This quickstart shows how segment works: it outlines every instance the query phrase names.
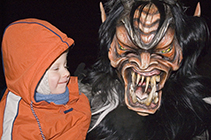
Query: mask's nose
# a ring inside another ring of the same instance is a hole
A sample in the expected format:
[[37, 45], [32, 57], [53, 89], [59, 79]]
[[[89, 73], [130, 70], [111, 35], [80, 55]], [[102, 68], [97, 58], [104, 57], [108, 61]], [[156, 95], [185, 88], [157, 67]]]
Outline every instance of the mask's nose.
[[150, 63], [150, 53], [148, 52], [142, 52], [140, 55], [141, 62], [140, 67], [140, 69], [147, 69]]

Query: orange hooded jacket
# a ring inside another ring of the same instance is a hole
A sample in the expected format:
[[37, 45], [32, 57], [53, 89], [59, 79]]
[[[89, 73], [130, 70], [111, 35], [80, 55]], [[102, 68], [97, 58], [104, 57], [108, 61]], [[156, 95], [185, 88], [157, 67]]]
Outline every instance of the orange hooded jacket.
[[74, 41], [48, 22], [41, 20], [31, 18], [29, 19], [20, 20], [10, 24], [6, 29], [3, 37], [2, 46], [3, 63], [7, 88], [3, 97], [0, 103], [0, 136], [2, 140], [16, 139], [21, 140], [27, 139], [28, 140], [38, 139], [81, 140], [85, 139], [86, 134], [89, 127], [91, 116], [90, 108], [88, 100], [84, 94], [79, 94], [77, 77], [71, 77], [68, 84], [69, 94], [69, 102], [65, 105], [57, 105], [53, 103], [48, 103], [45, 101], [36, 102], [34, 98], [35, 94], [35, 90], [41, 78], [50, 65], [65, 51], [74, 43]]

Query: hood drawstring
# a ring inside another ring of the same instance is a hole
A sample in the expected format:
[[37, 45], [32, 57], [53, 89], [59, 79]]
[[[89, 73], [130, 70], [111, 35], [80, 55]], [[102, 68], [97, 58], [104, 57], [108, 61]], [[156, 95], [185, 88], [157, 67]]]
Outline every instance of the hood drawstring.
[[40, 132], [41, 136], [42, 136], [43, 140], [47, 140], [46, 139], [44, 135], [41, 127], [40, 122], [36, 114], [35, 113], [35, 112], [33, 108], [32, 102], [31, 101], [30, 105], [32, 112], [35, 117], [37, 121]]

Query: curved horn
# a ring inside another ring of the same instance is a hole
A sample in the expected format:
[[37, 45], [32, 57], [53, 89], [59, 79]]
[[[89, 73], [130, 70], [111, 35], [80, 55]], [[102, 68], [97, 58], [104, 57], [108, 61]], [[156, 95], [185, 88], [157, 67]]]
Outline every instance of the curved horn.
[[106, 15], [102, 2], [100, 2], [100, 6], [101, 16], [102, 24], [106, 19]]
[[201, 15], [201, 9], [200, 2], [198, 2], [195, 10], [194, 16], [196, 16], [200, 17]]

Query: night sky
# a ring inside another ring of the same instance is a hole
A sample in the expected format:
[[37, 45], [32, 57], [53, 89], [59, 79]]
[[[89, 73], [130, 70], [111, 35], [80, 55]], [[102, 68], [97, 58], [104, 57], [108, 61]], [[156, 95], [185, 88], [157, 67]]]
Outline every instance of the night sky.
[[[35, 0], [0, 0], [0, 38], [2, 38], [3, 33], [6, 26], [10, 23], [17, 20], [27, 18], [37, 18], [41, 19], [46, 20], [58, 28], [69, 36], [75, 40], [75, 47], [69, 52], [68, 63], [70, 68], [70, 72], [73, 74], [76, 68], [81, 62], [85, 63], [88, 68], [95, 62], [98, 55], [98, 48], [99, 44], [98, 35], [98, 29], [101, 23], [99, 5], [100, 0]], [[202, 16], [206, 18], [210, 26], [211, 24], [209, 18], [211, 15], [210, 5], [210, 0], [201, 0], [202, 6]], [[188, 8], [186, 12], [188, 14], [193, 14], [197, 1], [198, 0], [184, 0], [185, 4]], [[5, 86], [4, 77], [2, 69], [2, 64], [0, 60], [0, 92]], [[103, 3], [107, 0], [102, 0]]]

